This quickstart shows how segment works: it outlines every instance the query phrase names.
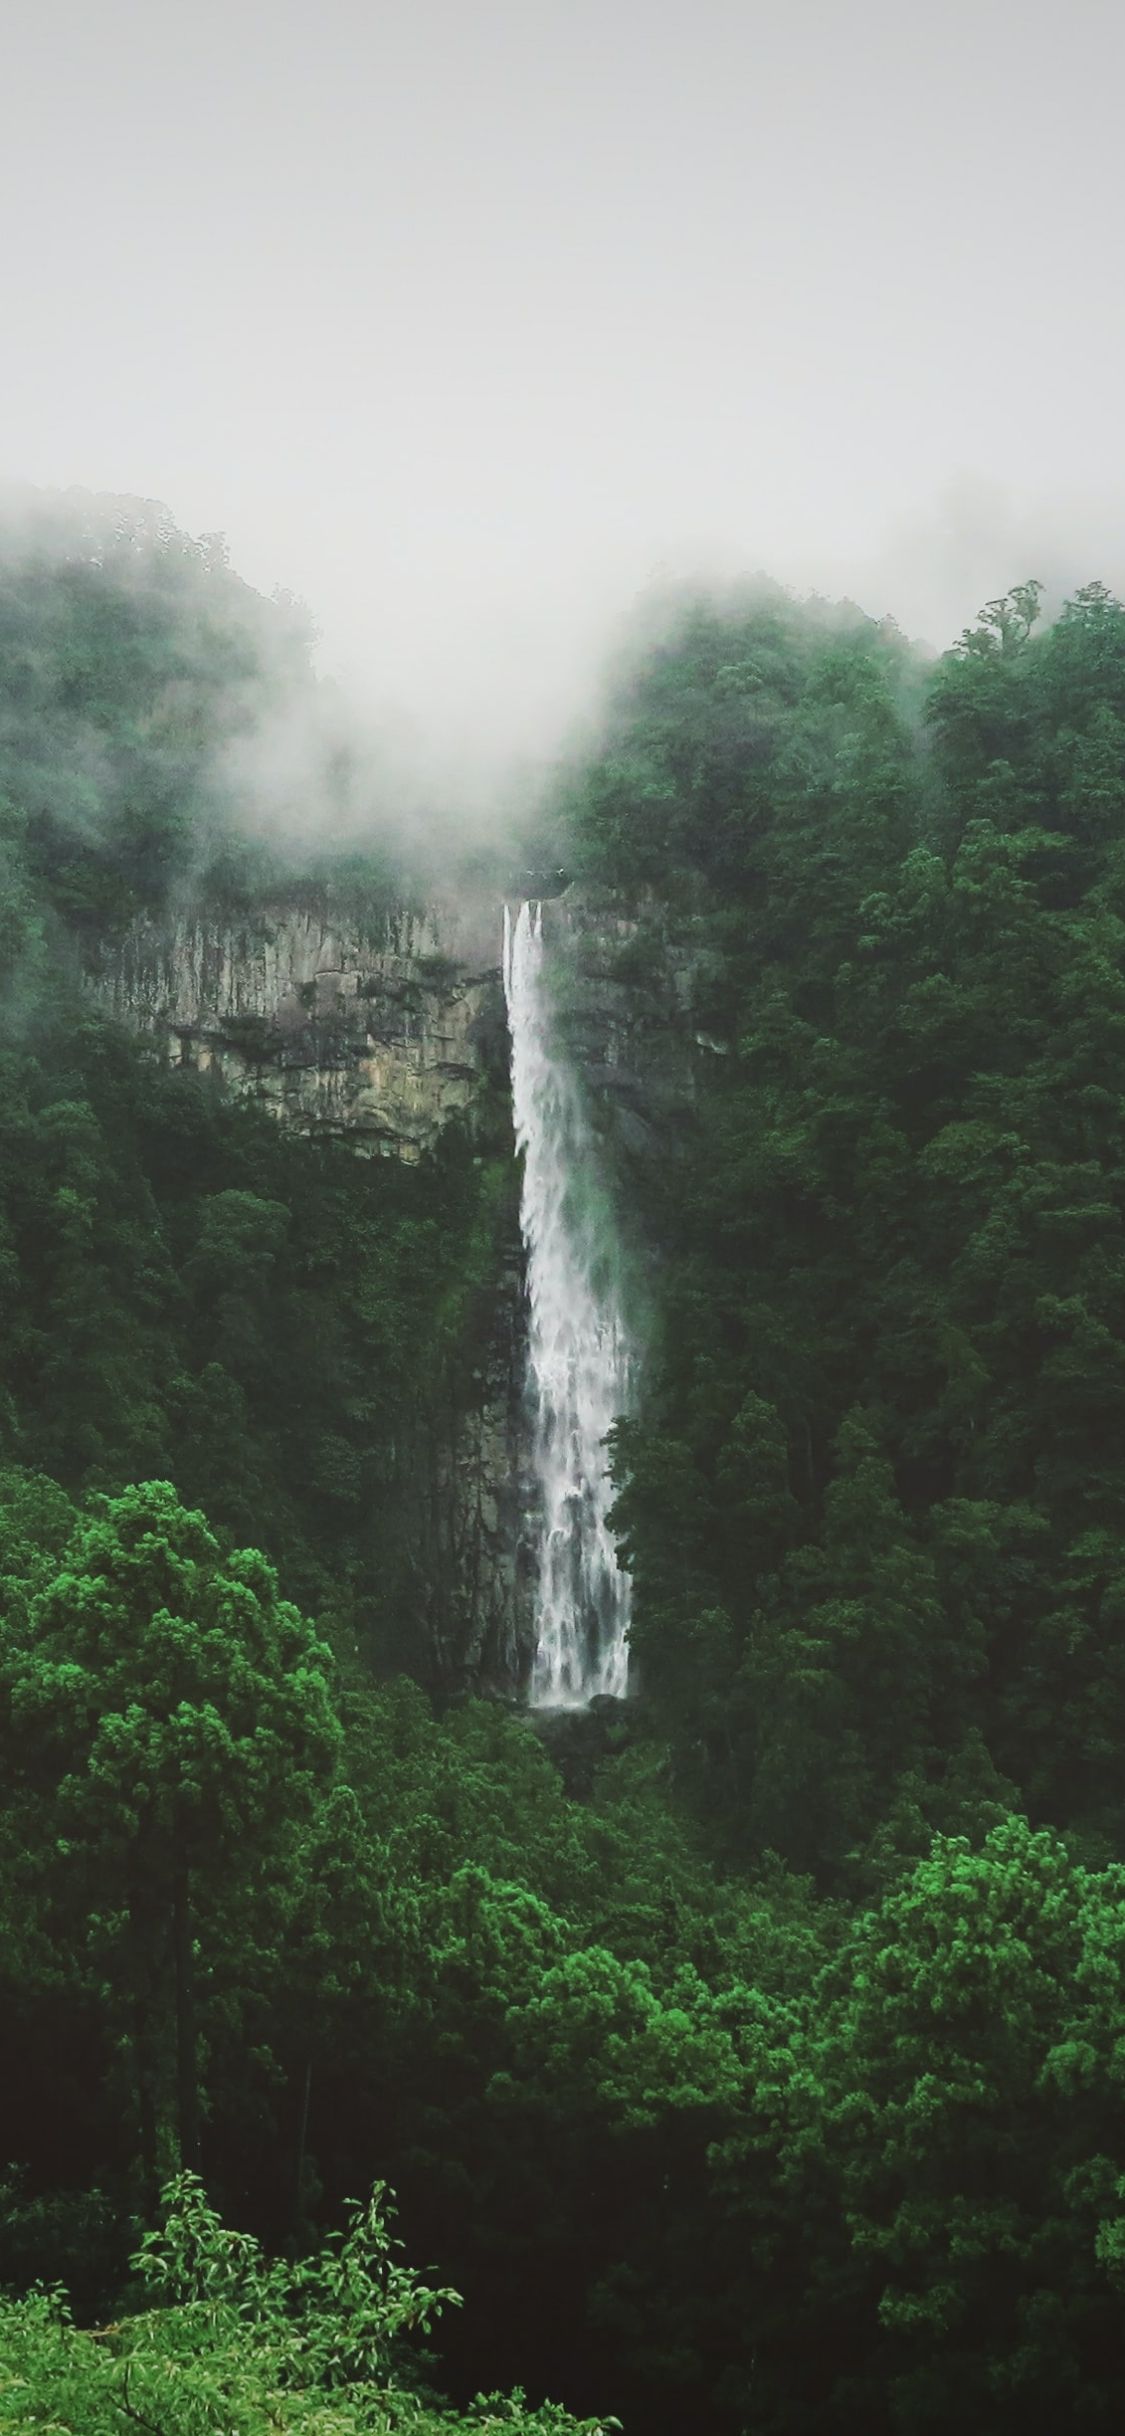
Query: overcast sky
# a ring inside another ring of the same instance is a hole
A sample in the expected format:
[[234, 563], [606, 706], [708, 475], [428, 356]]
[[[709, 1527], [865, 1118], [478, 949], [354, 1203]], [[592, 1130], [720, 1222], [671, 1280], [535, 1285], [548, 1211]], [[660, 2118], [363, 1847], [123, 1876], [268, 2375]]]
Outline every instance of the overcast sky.
[[653, 573], [712, 563], [841, 591], [943, 643], [994, 590], [1026, 575], [1125, 582], [1125, 189], [1121, 169], [1125, 15], [1117, 0], [940, 0], [346, 0], [10, 0], [0, 92], [3, 265], [0, 474], [161, 497], [190, 531], [224, 528], [242, 574], [303, 593], [323, 627], [323, 660], [434, 727], [521, 745], [549, 741], [614, 618]]

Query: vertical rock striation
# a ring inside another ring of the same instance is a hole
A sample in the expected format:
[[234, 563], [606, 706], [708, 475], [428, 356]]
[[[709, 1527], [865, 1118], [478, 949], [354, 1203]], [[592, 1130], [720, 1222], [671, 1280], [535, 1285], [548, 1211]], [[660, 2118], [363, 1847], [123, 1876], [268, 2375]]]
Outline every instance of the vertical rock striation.
[[204, 904], [160, 920], [138, 919], [91, 976], [91, 988], [120, 1021], [165, 1043], [169, 1056], [186, 1066], [215, 1073], [233, 1090], [309, 1134], [346, 1136], [360, 1150], [416, 1163], [455, 1117], [474, 1125], [503, 1064], [501, 983], [494, 903], [459, 900], [362, 918], [311, 900], [266, 902], [240, 914]]

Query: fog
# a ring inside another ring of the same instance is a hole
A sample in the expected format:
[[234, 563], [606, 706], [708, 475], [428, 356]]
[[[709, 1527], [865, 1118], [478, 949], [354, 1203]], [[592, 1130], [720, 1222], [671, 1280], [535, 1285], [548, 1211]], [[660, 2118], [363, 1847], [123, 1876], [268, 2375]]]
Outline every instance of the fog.
[[289, 586], [317, 616], [322, 668], [385, 722], [399, 753], [478, 773], [556, 748], [638, 591], [672, 575], [766, 569], [786, 583], [849, 595], [940, 646], [999, 588], [1034, 573], [1057, 591], [1094, 576], [1125, 585], [1125, 490], [1118, 425], [1125, 338], [1118, 297], [1122, 234], [1117, 125], [1125, 44], [1116, 0], [1076, 0], [1067, 12], [973, 0], [924, 11], [883, 0], [381, 0], [43, 0], [8, 17], [0, 121], [5, 257], [0, 472], [13, 479], [156, 497], [192, 532], [224, 530], [236, 568], [257, 587]]

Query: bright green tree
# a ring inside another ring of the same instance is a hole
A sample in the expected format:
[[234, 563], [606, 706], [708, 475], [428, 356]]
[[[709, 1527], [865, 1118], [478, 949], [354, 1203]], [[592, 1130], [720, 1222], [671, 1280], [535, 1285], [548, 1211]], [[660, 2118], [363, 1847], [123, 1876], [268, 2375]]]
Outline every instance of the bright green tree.
[[607, 2436], [618, 2422], [601, 2418], [580, 2423], [556, 2406], [525, 2407], [521, 2394], [482, 2396], [461, 2415], [429, 2395], [408, 2346], [458, 2294], [428, 2285], [401, 2263], [382, 2185], [365, 2206], [351, 2205], [346, 2229], [297, 2264], [269, 2259], [252, 2237], [224, 2228], [192, 2174], [182, 2174], [164, 2192], [164, 2222], [146, 2237], [134, 2263], [149, 2306], [93, 2333], [76, 2330], [60, 2294], [37, 2292], [21, 2303], [0, 2303], [0, 2436], [39, 2429], [52, 2436], [121, 2436], [136, 2428], [170, 2436], [257, 2436], [283, 2428], [316, 2436], [550, 2436]]
[[279, 1597], [276, 1574], [253, 1549], [224, 1554], [202, 1515], [184, 1508], [169, 1483], [147, 1483], [102, 1501], [78, 1528], [59, 1573], [32, 1602], [28, 1621], [4, 1656], [11, 1759], [41, 1807], [44, 1835], [59, 1855], [81, 1862], [97, 1936], [120, 1956], [129, 1996], [140, 2153], [145, 2187], [152, 2192], [162, 2113], [161, 2051], [173, 2051], [178, 2149], [181, 2161], [194, 2166], [199, 2148], [198, 2036], [195, 1988], [197, 1930], [212, 1891], [247, 1887], [311, 1808], [336, 1759], [339, 1731], [329, 1689], [330, 1655], [299, 1611]]
[[[825, 2167], [836, 2184], [852, 2260], [865, 2264], [881, 2380], [889, 2380], [892, 2426], [906, 2436], [963, 2425], [1016, 2435], [1030, 2425], [1096, 2431], [1118, 2425], [1125, 2400], [1118, 2304], [1109, 2281], [1125, 2140], [1125, 1942], [1122, 1870], [1091, 1873], [1075, 1866], [1058, 1839], [1010, 1816], [974, 1851], [966, 1837], [944, 1838], [874, 1913], [860, 1917], [839, 1961], [826, 1975], [810, 2025], [806, 2072], [792, 2095], [791, 2161], [812, 2191]], [[832, 2245], [827, 2243], [817, 2272], [830, 2284]]]

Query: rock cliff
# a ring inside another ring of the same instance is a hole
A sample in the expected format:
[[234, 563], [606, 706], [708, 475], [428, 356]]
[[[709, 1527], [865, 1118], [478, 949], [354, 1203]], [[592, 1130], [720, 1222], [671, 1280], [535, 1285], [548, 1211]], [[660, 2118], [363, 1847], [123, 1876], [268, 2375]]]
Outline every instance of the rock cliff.
[[632, 1162], [678, 1156], [690, 1141], [701, 1059], [722, 1052], [723, 1044], [697, 1030], [694, 1013], [699, 981], [698, 958], [688, 923], [673, 924], [665, 907], [655, 900], [576, 886], [544, 905], [544, 930], [551, 956], [551, 977], [558, 1034], [582, 1083], [591, 1119], [611, 1150], [614, 1164], [626, 1174]]
[[[339, 890], [333, 898], [312, 891], [235, 910], [207, 902], [134, 924], [118, 942], [105, 946], [89, 987], [119, 1022], [154, 1039], [177, 1065], [211, 1073], [232, 1091], [308, 1137], [346, 1139], [358, 1152], [417, 1164], [453, 1121], [467, 1128], [482, 1156], [511, 1157], [507, 1032], [502, 988], [500, 907], [491, 893], [364, 911]], [[511, 1691], [530, 1667], [531, 1594], [526, 1551], [525, 1303], [521, 1250], [514, 1212], [499, 1244], [491, 1310], [456, 1405], [443, 1415], [429, 1458], [433, 1476], [418, 1484], [420, 1601], [428, 1668], [439, 1687]]]
[[[312, 890], [238, 909], [205, 903], [135, 924], [104, 952], [89, 986], [118, 1020], [158, 1041], [177, 1065], [211, 1073], [229, 1089], [308, 1137], [344, 1139], [362, 1153], [415, 1164], [433, 1150], [451, 1122], [466, 1128], [482, 1156], [511, 1156], [507, 1033], [501, 969], [501, 912], [495, 896], [468, 892], [423, 906], [364, 907]], [[432, 1443], [432, 1478], [417, 1483], [421, 1627], [436, 1685], [512, 1692], [525, 1682], [530, 1668], [534, 1594], [533, 1482], [529, 1476], [525, 1280], [513, 1205], [511, 1224], [497, 1250], [490, 1316], [472, 1357], [471, 1376]], [[693, 1034], [693, 956], [659, 907], [572, 888], [544, 906], [559, 1034], [579, 1074], [625, 1208], [631, 1171], [675, 1154], [689, 1138], [699, 1059], [721, 1045]]]
[[503, 1082], [505, 1060], [498, 912], [493, 899], [449, 901], [420, 909], [396, 908], [363, 917], [311, 897], [304, 902], [281, 900], [234, 913], [214, 904], [135, 923], [92, 976], [92, 988], [120, 1020], [165, 1042], [170, 1058], [220, 1075], [227, 1085], [306, 1133], [346, 1135], [359, 1150], [415, 1162], [433, 1145], [450, 1119], [479, 1123], [490, 1087]]
[[451, 1420], [447, 1440], [437, 1448], [428, 1495], [429, 1642], [437, 1684], [444, 1689], [482, 1690], [509, 1696], [525, 1688], [534, 1654], [535, 1566], [532, 1552], [535, 1491], [531, 1470], [527, 1394], [526, 1305], [523, 1255], [513, 1208], [513, 1225], [497, 1269], [487, 1332], [474, 1366], [472, 1392]]

